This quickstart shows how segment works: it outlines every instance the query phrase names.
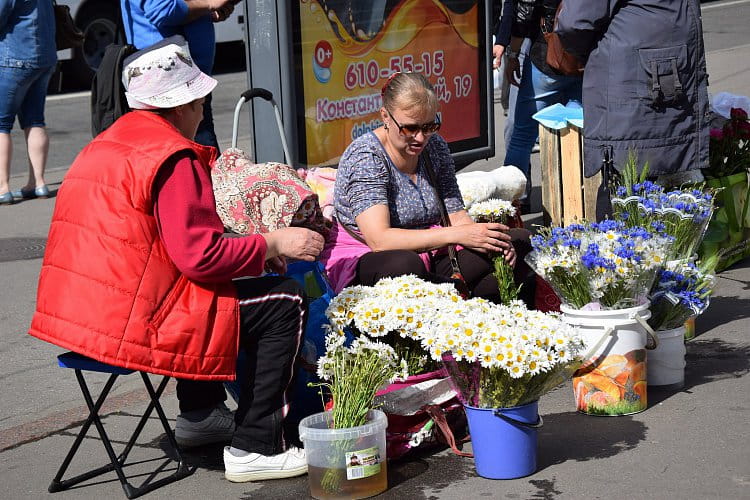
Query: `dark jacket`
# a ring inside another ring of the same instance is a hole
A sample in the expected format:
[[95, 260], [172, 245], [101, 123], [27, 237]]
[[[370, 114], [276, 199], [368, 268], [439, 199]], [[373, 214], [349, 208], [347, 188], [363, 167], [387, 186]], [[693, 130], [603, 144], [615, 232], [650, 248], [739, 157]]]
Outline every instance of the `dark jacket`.
[[622, 166], [630, 149], [637, 152], [641, 163], [648, 161], [652, 175], [677, 172], [706, 167], [708, 159], [708, 116], [707, 78], [699, 0], [564, 0], [556, 31], [566, 49], [586, 62], [583, 83], [585, 176], [591, 176], [601, 169], [606, 155], [612, 153], [615, 167]]
[[547, 51], [547, 43], [542, 33], [541, 24], [542, 19], [545, 19], [546, 29], [551, 30], [554, 22], [554, 17], [557, 7], [561, 0], [505, 0], [501, 20], [497, 23], [495, 32], [497, 44], [508, 46], [511, 36], [531, 39], [529, 54], [534, 65], [542, 72], [553, 77], [560, 75], [558, 71], [549, 66], [546, 61]]
[[494, 29], [495, 37], [495, 44], [507, 47], [510, 43], [512, 22], [514, 13], [514, 0], [496, 0], [493, 4], [493, 19], [495, 19]]

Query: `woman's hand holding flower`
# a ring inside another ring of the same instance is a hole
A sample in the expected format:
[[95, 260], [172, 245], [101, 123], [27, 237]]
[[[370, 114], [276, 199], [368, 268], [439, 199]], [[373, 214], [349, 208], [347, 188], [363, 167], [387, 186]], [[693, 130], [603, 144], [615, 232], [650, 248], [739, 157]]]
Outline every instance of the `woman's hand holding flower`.
[[508, 227], [502, 224], [496, 223], [476, 223], [453, 227], [457, 233], [456, 243], [476, 251], [484, 253], [491, 252], [502, 252], [507, 256], [509, 252], [513, 252], [513, 247], [510, 242], [511, 236], [507, 233]]

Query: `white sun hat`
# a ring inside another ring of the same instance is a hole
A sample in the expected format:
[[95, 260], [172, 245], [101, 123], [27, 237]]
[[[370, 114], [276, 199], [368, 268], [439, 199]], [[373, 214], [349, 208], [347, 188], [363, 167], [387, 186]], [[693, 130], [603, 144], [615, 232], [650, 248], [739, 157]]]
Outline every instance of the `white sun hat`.
[[146, 109], [173, 108], [193, 101], [209, 94], [217, 86], [217, 81], [201, 71], [191, 57], [186, 39], [179, 35], [175, 35], [133, 54], [123, 61], [122, 82], [126, 90], [126, 98], [131, 109]]

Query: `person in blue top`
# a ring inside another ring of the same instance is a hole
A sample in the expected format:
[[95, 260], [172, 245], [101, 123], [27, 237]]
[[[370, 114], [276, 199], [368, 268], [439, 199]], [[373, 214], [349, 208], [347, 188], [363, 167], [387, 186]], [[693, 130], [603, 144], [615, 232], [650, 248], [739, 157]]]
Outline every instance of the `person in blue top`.
[[[138, 49], [143, 49], [173, 35], [182, 35], [187, 41], [194, 60], [203, 73], [212, 75], [215, 51], [215, 33], [213, 23], [223, 21], [229, 17], [233, 11], [234, 7], [241, 0], [121, 0], [122, 18], [127, 41]], [[212, 117], [211, 97], [209, 93], [204, 103], [204, 115], [195, 137], [196, 142], [219, 149]]]
[[[49, 141], [45, 126], [44, 109], [48, 83], [54, 71], [57, 62], [55, 41], [55, 21], [51, 0], [0, 0], [0, 204], [10, 204], [17, 198], [49, 197], [49, 190], [43, 178], [49, 146]], [[29, 165], [29, 179], [27, 184], [20, 190], [11, 193], [9, 183], [12, 148], [10, 135], [16, 116], [25, 135]]]

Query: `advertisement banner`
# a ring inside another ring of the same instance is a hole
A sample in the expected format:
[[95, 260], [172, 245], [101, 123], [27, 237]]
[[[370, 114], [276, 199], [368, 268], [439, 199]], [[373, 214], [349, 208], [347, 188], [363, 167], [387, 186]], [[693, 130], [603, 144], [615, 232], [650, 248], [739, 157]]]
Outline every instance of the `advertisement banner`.
[[356, 2], [352, 0], [297, 0], [293, 13], [293, 37], [298, 117], [298, 160], [307, 166], [336, 165], [340, 156], [353, 139], [380, 126], [381, 89], [390, 75], [397, 71], [423, 73], [433, 85], [440, 102], [441, 134], [449, 144], [452, 152], [488, 147], [486, 67], [489, 63], [485, 43], [486, 26], [485, 2], [478, 0], [374, 0], [370, 2]]

